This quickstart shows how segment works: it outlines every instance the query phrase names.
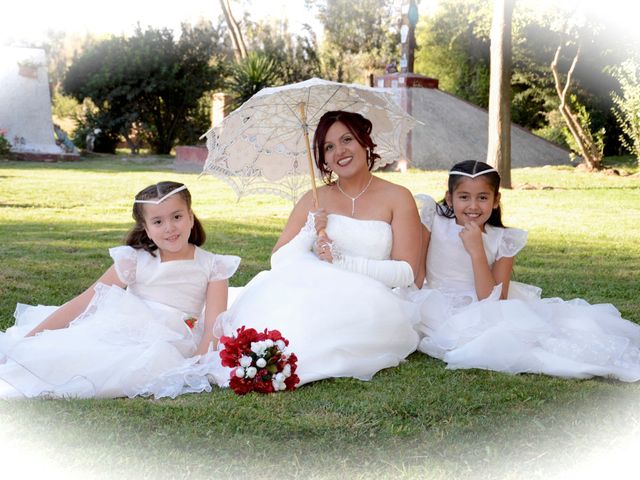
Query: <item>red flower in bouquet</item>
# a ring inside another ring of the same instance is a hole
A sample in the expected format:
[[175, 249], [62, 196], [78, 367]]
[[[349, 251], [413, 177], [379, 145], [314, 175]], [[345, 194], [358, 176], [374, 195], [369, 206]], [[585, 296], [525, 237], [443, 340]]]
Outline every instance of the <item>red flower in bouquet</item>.
[[238, 329], [235, 336], [231, 337], [223, 336], [219, 341], [225, 346], [220, 352], [222, 365], [232, 368], [230, 386], [236, 394], [243, 395], [251, 391], [263, 393], [271, 393], [283, 390], [293, 390], [299, 382], [299, 378], [295, 373], [297, 366], [297, 357], [286, 349], [289, 343], [277, 330], [258, 332], [252, 328], [247, 329], [243, 326]]

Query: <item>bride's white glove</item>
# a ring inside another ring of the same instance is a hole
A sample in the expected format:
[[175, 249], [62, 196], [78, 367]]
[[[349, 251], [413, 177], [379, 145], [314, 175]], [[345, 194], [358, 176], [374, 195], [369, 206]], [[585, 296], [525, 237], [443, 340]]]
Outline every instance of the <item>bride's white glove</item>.
[[338, 254], [333, 256], [333, 264], [346, 270], [366, 275], [381, 282], [390, 288], [410, 286], [414, 281], [414, 273], [409, 263], [401, 260], [376, 260], [347, 255]]
[[271, 257], [271, 268], [281, 265], [290, 261], [301, 254], [304, 253], [310, 252], [317, 236], [316, 231], [314, 215], [312, 212], [309, 212], [306, 222], [298, 234], [287, 243], [274, 252]]

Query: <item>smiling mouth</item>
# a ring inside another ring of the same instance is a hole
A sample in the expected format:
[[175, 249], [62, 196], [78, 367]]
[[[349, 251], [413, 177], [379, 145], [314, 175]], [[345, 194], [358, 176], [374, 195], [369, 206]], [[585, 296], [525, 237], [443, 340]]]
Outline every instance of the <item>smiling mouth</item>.
[[174, 242], [179, 239], [179, 235], [173, 235], [175, 236], [167, 237], [165, 240], [169, 242]]
[[337, 164], [340, 166], [344, 166], [348, 164], [352, 161], [353, 157], [354, 156], [350, 156], [341, 159], [337, 161]]

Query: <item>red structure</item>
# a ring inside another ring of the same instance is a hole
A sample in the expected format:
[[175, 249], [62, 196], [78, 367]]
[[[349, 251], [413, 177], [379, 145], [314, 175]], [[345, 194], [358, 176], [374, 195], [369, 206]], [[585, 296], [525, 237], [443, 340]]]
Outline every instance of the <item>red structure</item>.
[[175, 146], [176, 154], [174, 165], [178, 170], [202, 170], [206, 160], [208, 152], [206, 146]]

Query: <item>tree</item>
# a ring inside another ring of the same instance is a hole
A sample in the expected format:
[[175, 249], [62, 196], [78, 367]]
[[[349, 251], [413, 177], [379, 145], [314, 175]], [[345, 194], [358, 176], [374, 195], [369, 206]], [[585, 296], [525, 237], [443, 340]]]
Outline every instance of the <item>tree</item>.
[[640, 166], [640, 63], [635, 59], [631, 58], [618, 67], [612, 70], [612, 74], [620, 83], [621, 90], [620, 94], [612, 91], [612, 96], [615, 107], [614, 112], [616, 119], [621, 127], [622, 131], [620, 138], [621, 142], [637, 160]]
[[278, 70], [278, 80], [284, 84], [299, 82], [320, 75], [320, 62], [315, 34], [311, 28], [306, 24], [304, 33], [295, 35], [290, 32], [286, 21], [279, 20], [272, 22], [247, 22], [246, 37], [249, 51], [266, 55], [274, 61]]
[[235, 58], [238, 63], [247, 57], [247, 50], [241, 28], [239, 24], [233, 15], [229, 2], [229, 0], [220, 0], [220, 4], [226, 21], [230, 37], [232, 41]]
[[[572, 75], [571, 94], [567, 99], [574, 97], [590, 117], [592, 132], [604, 131], [604, 153], [609, 154], [620, 154], [619, 128], [611, 111], [610, 91], [620, 88], [607, 72], [607, 66], [620, 64], [633, 51], [638, 51], [638, 42], [631, 42], [632, 30], [616, 28], [598, 8], [584, 14], [582, 22], [574, 21], [572, 29], [567, 28], [567, 19], [574, 18], [576, 13], [564, 7], [565, 2], [545, 3], [544, 8], [537, 2], [515, 2], [512, 25], [511, 120], [552, 141], [570, 147], [573, 141], [565, 135], [567, 128], [558, 108], [560, 102], [549, 65], [558, 46], [567, 42], [574, 44], [581, 38], [582, 47], [580, 61]], [[416, 32], [418, 48], [416, 55], [416, 72], [439, 79], [439, 88], [482, 107], [488, 107], [491, 9], [490, 0], [439, 0], [437, 9], [430, 15], [421, 17]], [[560, 70], [566, 72], [572, 59], [562, 57], [560, 61]]]
[[342, 82], [348, 82], [366, 78], [370, 72], [383, 72], [386, 65], [399, 54], [399, 26], [400, 14], [393, 0], [305, 0], [308, 8], [313, 8], [324, 29], [324, 39], [320, 54], [324, 77]]
[[167, 29], [137, 29], [132, 37], [111, 37], [105, 40], [91, 42], [73, 62], [63, 81], [63, 90], [81, 102], [88, 97], [100, 112], [92, 117], [102, 123], [90, 127], [102, 129], [104, 135], [127, 136], [135, 126], [154, 152], [164, 154], [169, 153], [177, 140], [189, 134], [189, 119], [198, 110], [200, 98], [207, 92], [221, 85], [226, 68], [223, 58], [225, 53], [220, 29], [216, 30], [209, 24], [203, 24], [193, 27], [183, 23], [179, 40], [175, 40], [171, 31]]
[[510, 87], [511, 79], [511, 25], [514, 0], [495, 0], [491, 36], [491, 61], [489, 105], [488, 141], [487, 162], [497, 169], [501, 178], [501, 185], [505, 188], [511, 188], [511, 91]]
[[599, 170], [603, 168], [603, 153], [600, 142], [596, 142], [589, 128], [589, 126], [580, 121], [579, 116], [573, 112], [567, 98], [567, 94], [571, 85], [572, 76], [578, 61], [580, 53], [580, 48], [578, 47], [570, 67], [566, 75], [565, 83], [563, 86], [558, 67], [559, 58], [563, 46], [559, 46], [553, 59], [550, 66], [555, 82], [556, 88], [560, 101], [559, 110], [569, 129], [574, 139], [588, 170]]
[[417, 49], [415, 67], [416, 72], [439, 79], [439, 88], [484, 108], [488, 106], [490, 51], [491, 8], [488, 0], [440, 0], [437, 9], [432, 16], [421, 18], [416, 29]]

